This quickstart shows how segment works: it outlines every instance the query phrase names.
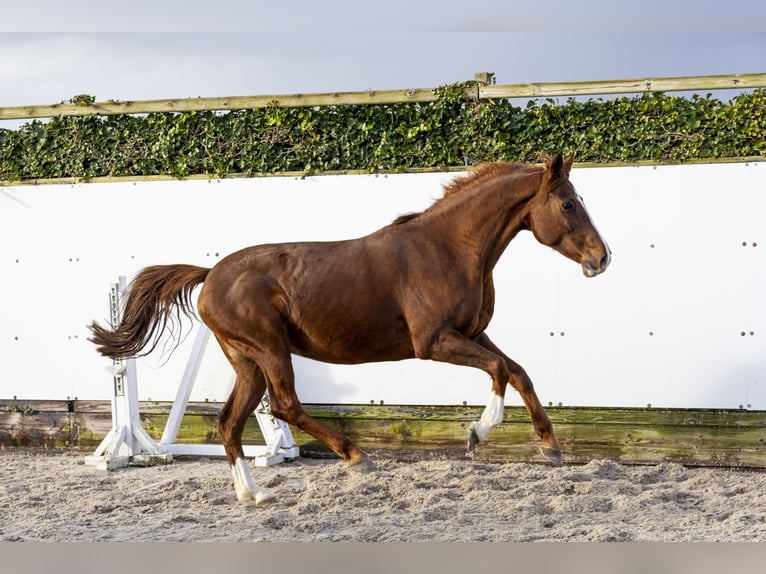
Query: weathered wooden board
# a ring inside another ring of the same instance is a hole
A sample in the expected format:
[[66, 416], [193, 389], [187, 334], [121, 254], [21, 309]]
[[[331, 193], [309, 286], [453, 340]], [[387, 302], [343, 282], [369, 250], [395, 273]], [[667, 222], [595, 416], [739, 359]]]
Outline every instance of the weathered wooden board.
[[[232, 110], [266, 108], [271, 106], [282, 107], [299, 107], [388, 104], [435, 101], [436, 97], [433, 87], [415, 89], [389, 90], [338, 93], [265, 95], [249, 96], [193, 98], [143, 101], [108, 101], [88, 103], [83, 102], [7, 107], [0, 107], [0, 120], [15, 119], [27, 119], [63, 116], [105, 115], [216, 110]], [[723, 89], [742, 89], [764, 87], [766, 83], [766, 73], [749, 74], [635, 79], [580, 82], [534, 83], [507, 85], [480, 84], [465, 88], [465, 97], [470, 98], [510, 98], [597, 95], [652, 92], [661, 91], [693, 91]]]
[[[563, 449], [565, 463], [582, 463], [598, 458], [607, 458], [629, 464], [645, 464], [673, 461], [688, 465], [766, 468], [766, 411], [731, 410], [550, 407], [548, 411]], [[322, 405], [306, 406], [311, 414], [330, 426], [345, 433], [366, 450], [400, 458], [434, 456], [462, 457], [465, 453], [465, 439], [467, 426], [481, 415], [481, 406]], [[0, 400], [0, 447], [94, 449], [111, 427], [110, 403], [106, 401], [38, 401]], [[537, 447], [538, 442], [524, 407], [506, 407], [504, 423], [494, 430], [489, 441], [478, 448], [474, 456], [479, 460], [545, 462]], [[221, 403], [189, 403], [178, 437], [178, 442], [203, 444], [220, 442], [215, 422]], [[145, 403], [141, 404], [141, 420], [146, 431], [157, 441], [161, 435], [171, 406], [168, 402]], [[326, 456], [330, 454], [324, 445], [296, 429], [291, 429], [305, 456]], [[245, 443], [258, 444], [263, 441], [255, 417], [251, 417], [244, 434]]]

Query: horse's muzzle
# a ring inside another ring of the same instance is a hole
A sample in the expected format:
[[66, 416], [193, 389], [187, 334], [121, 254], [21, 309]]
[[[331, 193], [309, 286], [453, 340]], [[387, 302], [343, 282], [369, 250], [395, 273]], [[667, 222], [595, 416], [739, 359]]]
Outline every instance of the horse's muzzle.
[[611, 262], [611, 252], [607, 246], [606, 248], [606, 252], [597, 262], [594, 260], [586, 260], [582, 262], [582, 267], [584, 275], [589, 278], [594, 277], [604, 272]]

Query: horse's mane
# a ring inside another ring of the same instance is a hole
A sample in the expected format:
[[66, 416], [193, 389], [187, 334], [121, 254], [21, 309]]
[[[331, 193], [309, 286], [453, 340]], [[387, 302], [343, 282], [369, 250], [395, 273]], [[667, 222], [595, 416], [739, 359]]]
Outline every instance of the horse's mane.
[[[448, 197], [456, 194], [467, 189], [472, 188], [498, 176], [509, 175], [520, 173], [533, 173], [540, 172], [542, 168], [536, 165], [513, 162], [499, 161], [482, 164], [466, 175], [457, 177], [443, 186], [443, 197], [437, 200], [431, 207]], [[402, 215], [396, 218], [391, 225], [400, 225], [416, 218], [424, 212], [416, 212]]]
[[418, 217], [422, 212], [411, 212], [399, 216], [392, 221], [391, 225], [400, 225]]
[[514, 163], [503, 161], [498, 161], [490, 163], [485, 163], [480, 165], [473, 171], [464, 176], [457, 177], [444, 186], [444, 198], [483, 183], [498, 176], [509, 175], [522, 172], [527, 173], [539, 172], [541, 169], [539, 166], [521, 163]]

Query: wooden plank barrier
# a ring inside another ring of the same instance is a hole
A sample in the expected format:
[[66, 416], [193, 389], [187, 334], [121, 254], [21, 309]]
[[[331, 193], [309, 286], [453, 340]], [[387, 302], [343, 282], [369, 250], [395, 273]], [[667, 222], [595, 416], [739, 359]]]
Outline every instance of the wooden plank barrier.
[[[766, 412], [753, 410], [559, 407], [553, 405], [548, 410], [563, 449], [565, 463], [585, 463], [594, 459], [610, 459], [626, 464], [646, 464], [670, 461], [692, 466], [766, 468]], [[362, 447], [376, 456], [409, 460], [432, 457], [462, 458], [465, 454], [466, 427], [481, 415], [482, 406], [335, 405], [310, 404], [305, 407], [310, 414], [351, 437]], [[111, 429], [110, 401], [29, 401], [0, 399], [0, 448], [91, 451]], [[477, 449], [474, 459], [496, 462], [545, 462], [537, 450], [538, 442], [524, 407], [506, 407], [504, 423], [495, 429], [487, 442]], [[222, 403], [188, 403], [176, 442], [191, 444], [221, 444], [215, 421]], [[140, 402], [141, 425], [153, 439], [159, 441], [171, 410], [171, 402]], [[297, 429], [290, 427], [303, 456], [333, 456], [325, 446]], [[243, 437], [247, 444], [262, 444], [263, 440], [255, 415], [250, 417]]]
[[[242, 96], [133, 101], [110, 101], [87, 103], [64, 103], [49, 105], [40, 105], [0, 107], [0, 120], [44, 118], [58, 116], [116, 115], [167, 112], [220, 111], [265, 108], [271, 106], [284, 108], [348, 105], [373, 105], [407, 103], [422, 103], [435, 101], [436, 97], [433, 87], [411, 89], [329, 93]], [[601, 81], [515, 84], [497, 85], [482, 81], [465, 88], [465, 98], [470, 99], [536, 98], [540, 97], [606, 95], [672, 91], [687, 91], [733, 89], [746, 89], [766, 87], [766, 73], [633, 79]], [[491, 78], [492, 74], [477, 74], [477, 77]]]

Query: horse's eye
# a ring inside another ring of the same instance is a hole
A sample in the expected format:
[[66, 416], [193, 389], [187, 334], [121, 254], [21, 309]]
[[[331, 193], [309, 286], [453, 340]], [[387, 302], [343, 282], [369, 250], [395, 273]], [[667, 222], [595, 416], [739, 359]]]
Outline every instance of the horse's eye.
[[562, 201], [561, 207], [563, 211], [571, 211], [575, 206], [574, 202], [567, 200], [563, 202]]

